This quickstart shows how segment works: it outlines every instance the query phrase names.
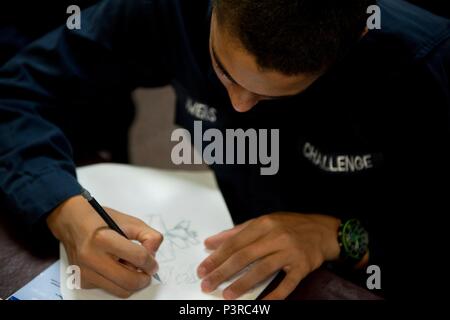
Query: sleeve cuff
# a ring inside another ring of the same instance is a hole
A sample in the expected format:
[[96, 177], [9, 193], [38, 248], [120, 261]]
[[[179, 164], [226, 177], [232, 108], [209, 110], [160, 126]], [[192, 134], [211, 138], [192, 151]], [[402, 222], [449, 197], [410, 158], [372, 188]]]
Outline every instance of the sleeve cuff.
[[76, 178], [76, 175], [59, 168], [47, 170], [45, 173], [27, 181], [21, 186], [20, 191], [12, 195], [11, 199], [13, 206], [12, 210], [16, 211], [18, 218], [26, 224], [31, 229], [49, 213], [60, 204], [66, 200], [81, 193], [81, 188]]

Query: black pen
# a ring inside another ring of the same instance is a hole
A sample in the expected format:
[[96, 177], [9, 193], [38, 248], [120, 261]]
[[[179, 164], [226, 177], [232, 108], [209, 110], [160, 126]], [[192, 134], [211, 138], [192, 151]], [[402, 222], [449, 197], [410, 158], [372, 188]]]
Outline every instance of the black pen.
[[[98, 202], [91, 195], [86, 189], [82, 188], [82, 195], [89, 203], [93, 208], [101, 217], [106, 223], [108, 227], [115, 231], [127, 239], [129, 238], [126, 235], [119, 227]], [[156, 272], [153, 276], [153, 277], [160, 282], [161, 282], [160, 278]]]

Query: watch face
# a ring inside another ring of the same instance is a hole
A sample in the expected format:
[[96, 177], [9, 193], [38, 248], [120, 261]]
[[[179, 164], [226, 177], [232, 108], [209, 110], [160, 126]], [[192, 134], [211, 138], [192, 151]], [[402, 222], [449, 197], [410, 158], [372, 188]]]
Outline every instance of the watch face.
[[361, 260], [367, 251], [368, 245], [368, 234], [367, 232], [359, 221], [355, 219], [353, 219], [346, 222], [342, 230], [342, 241], [344, 249], [347, 255], [352, 258]]

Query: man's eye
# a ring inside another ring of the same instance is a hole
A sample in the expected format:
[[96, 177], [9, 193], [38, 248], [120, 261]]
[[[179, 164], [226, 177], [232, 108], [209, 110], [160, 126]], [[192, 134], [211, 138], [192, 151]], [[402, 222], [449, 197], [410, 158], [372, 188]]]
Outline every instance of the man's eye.
[[219, 72], [221, 77], [225, 79], [227, 82], [233, 83], [226, 73], [225, 73], [219, 69], [220, 70]]
[[225, 81], [231, 84], [235, 84], [234, 83], [229, 77], [217, 63], [214, 64], [217, 73], [220, 78], [221, 78]]
[[220, 73], [220, 76], [226, 77], [226, 75], [224, 71], [217, 65], [216, 66], [216, 70], [217, 68], [219, 75]]

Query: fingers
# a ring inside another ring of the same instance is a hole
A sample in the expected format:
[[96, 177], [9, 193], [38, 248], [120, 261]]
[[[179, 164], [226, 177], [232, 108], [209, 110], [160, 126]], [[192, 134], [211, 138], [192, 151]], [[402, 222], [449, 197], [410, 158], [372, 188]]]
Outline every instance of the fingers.
[[267, 279], [283, 267], [282, 263], [280, 262], [284, 260], [280, 253], [265, 257], [254, 264], [248, 272], [235, 281], [229, 286], [224, 290], [223, 295], [225, 299], [235, 299], [239, 297], [245, 293], [250, 290], [263, 281]]
[[153, 255], [159, 248], [163, 240], [162, 234], [157, 231], [146, 224], [141, 220], [132, 217], [133, 221], [132, 223], [128, 223], [124, 226], [124, 230], [127, 235], [130, 239], [139, 241], [144, 247], [146, 249]]
[[100, 287], [115, 295], [122, 297], [127, 297], [133, 292], [140, 290], [151, 283], [151, 275], [157, 270], [157, 265], [152, 255], [158, 248], [162, 240], [161, 234], [154, 230], [138, 219], [111, 209], [105, 208], [112, 217], [129, 238], [139, 241], [142, 245], [134, 243], [108, 228], [103, 220], [98, 216], [84, 199], [79, 197], [66, 203], [61, 209], [54, 212], [55, 216], [50, 222], [52, 231], [61, 241], [65, 246], [70, 262], [79, 266], [83, 275], [81, 280], [84, 287]]
[[291, 292], [293, 292], [300, 282], [306, 275], [307, 273], [299, 269], [286, 272], [286, 275], [281, 282], [277, 287], [277, 288], [263, 298], [263, 300], [281, 300], [287, 298]]
[[252, 244], [242, 249], [235, 253], [218, 267], [208, 274], [203, 280], [201, 284], [202, 290], [206, 292], [214, 291], [220, 284], [226, 281], [257, 260], [261, 259], [270, 254], [275, 250], [271, 246], [271, 240], [267, 238]]
[[83, 257], [80, 260], [84, 262], [85, 266], [100, 274], [108, 280], [111, 281], [126, 291], [132, 292], [140, 290], [144, 288], [150, 284], [151, 278], [148, 274], [134, 270], [121, 264], [106, 253], [100, 253], [87, 257]]
[[97, 244], [102, 250], [128, 262], [132, 264], [132, 265], [150, 275], [156, 272], [157, 267], [157, 263], [147, 250], [142, 246], [131, 241], [125, 238], [113, 230], [106, 229], [98, 233], [97, 238]]
[[216, 250], [200, 264], [197, 270], [199, 277], [204, 277], [218, 267], [234, 254], [234, 253], [267, 235], [263, 228], [258, 228], [258, 223], [250, 223], [246, 226], [245, 226], [238, 232], [233, 236], [222, 243], [217, 250]]
[[250, 221], [248, 221], [244, 223], [236, 226], [235, 227], [228, 230], [223, 231], [215, 235], [210, 237], [205, 240], [205, 245], [207, 249], [211, 250], [215, 250], [226, 240], [233, 236], [239, 232], [248, 225]]
[[118, 285], [102, 276], [94, 271], [86, 268], [82, 271], [81, 276], [81, 285], [83, 289], [99, 288], [104, 290], [118, 297], [123, 298], [127, 298], [133, 293], [126, 290], [118, 286]]

